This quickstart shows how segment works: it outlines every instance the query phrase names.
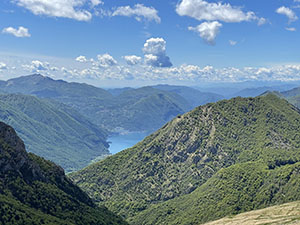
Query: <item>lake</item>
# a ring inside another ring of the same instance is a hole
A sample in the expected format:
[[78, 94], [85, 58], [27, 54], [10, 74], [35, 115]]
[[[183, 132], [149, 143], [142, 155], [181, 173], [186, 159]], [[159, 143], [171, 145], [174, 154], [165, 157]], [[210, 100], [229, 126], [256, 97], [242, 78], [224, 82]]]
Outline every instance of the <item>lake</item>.
[[108, 143], [109, 141], [110, 145], [109, 149], [110, 153], [115, 154], [123, 150], [131, 147], [138, 143], [140, 141], [144, 139], [150, 133], [144, 133], [138, 132], [140, 133], [127, 133], [129, 134], [110, 136], [108, 139]]

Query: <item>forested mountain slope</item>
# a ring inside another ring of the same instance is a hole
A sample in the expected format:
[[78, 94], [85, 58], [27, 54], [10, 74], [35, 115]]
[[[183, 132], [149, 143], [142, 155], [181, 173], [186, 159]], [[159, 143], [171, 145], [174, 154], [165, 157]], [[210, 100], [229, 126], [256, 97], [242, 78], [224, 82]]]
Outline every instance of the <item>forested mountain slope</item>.
[[12, 127], [0, 122], [0, 204], [0, 223], [7, 225], [17, 225], [30, 224], [35, 225], [46, 224], [69, 225], [82, 224], [80, 225], [95, 224], [108, 225], [127, 224], [122, 219], [109, 211], [104, 207], [96, 207], [92, 201], [81, 189], [76, 186], [66, 177], [62, 168], [31, 153], [29, 155], [25, 150], [25, 145], [15, 132]]
[[[299, 184], [298, 175], [298, 169], [300, 157], [300, 115], [298, 109], [286, 101], [272, 94], [254, 98], [236, 98], [198, 107], [192, 111], [176, 118], [132, 148], [121, 152], [71, 175], [72, 179], [100, 204], [106, 205], [111, 210], [125, 217], [134, 224], [197, 224], [225, 216], [229, 213], [237, 213], [288, 201], [297, 200], [300, 196], [296, 190]], [[286, 199], [280, 196], [281, 191], [287, 195]], [[245, 176], [241, 175], [239, 171], [244, 171]], [[283, 185], [276, 186], [279, 180]], [[241, 201], [235, 200], [244, 196]], [[229, 206], [227, 211], [222, 207]], [[200, 214], [201, 208], [206, 209]], [[283, 179], [278, 179], [281, 175]]]
[[35, 97], [31, 96], [16, 94], [9, 94], [5, 95], [0, 95], [0, 120], [14, 127], [19, 135], [24, 141], [29, 151], [42, 156], [60, 165], [68, 171], [82, 168], [88, 165], [91, 160], [99, 156], [104, 156], [109, 154], [108, 147], [106, 140], [107, 136], [106, 132], [94, 125], [73, 109], [62, 104], [44, 99], [39, 99]]

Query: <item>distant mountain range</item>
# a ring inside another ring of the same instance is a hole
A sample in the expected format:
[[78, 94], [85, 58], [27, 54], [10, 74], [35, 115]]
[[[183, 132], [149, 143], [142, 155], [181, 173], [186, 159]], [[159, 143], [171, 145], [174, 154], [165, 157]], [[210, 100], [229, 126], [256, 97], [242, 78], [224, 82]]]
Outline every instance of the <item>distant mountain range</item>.
[[82, 168], [88, 165], [90, 161], [97, 157], [109, 154], [108, 148], [109, 146], [106, 141], [107, 133], [95, 125], [71, 108], [60, 103], [44, 99], [39, 99], [33, 96], [17, 94], [2, 94], [0, 97], [0, 120], [14, 127], [25, 143], [28, 151], [38, 154], [62, 166], [68, 172]]
[[15, 132], [12, 127], [0, 122], [0, 218], [0, 223], [7, 225], [20, 225], [29, 224], [36, 225], [45, 224], [68, 225], [85, 225], [89, 224], [114, 225], [126, 225], [127, 223], [120, 218], [109, 211], [104, 207], [97, 207], [86, 194], [66, 177], [62, 168], [31, 153], [29, 155], [25, 150], [25, 145]]
[[111, 132], [127, 132], [154, 131], [179, 114], [182, 114], [201, 104], [212, 102], [222, 99], [222, 96], [211, 93], [203, 93], [197, 90], [191, 88], [178, 86], [168, 86], [164, 85], [151, 87], [144, 87], [136, 89], [130, 88], [106, 90], [85, 84], [74, 83], [70, 83], [60, 80], [56, 80], [37, 74], [25, 76], [0, 82], [0, 91], [8, 93], [19, 93], [33, 95], [40, 98], [48, 98], [65, 104], [73, 108], [99, 126]]
[[210, 92], [211, 92], [222, 95], [223, 96], [227, 99], [240, 96], [241, 97], [254, 97], [258, 96], [267, 91], [274, 91], [281, 92], [289, 90], [294, 88], [300, 86], [299, 82], [288, 82], [290, 83], [282, 82], [261, 82], [257, 81], [259, 82], [243, 82], [229, 83], [217, 84], [219, 83], [214, 84], [210, 84], [210, 86], [204, 87], [206, 86], [200, 87], [192, 87], [201, 91]]
[[188, 87], [183, 86], [165, 85], [155, 85], [157, 86], [152, 86], [153, 88], [178, 94], [179, 95], [188, 101], [190, 106], [190, 110], [193, 109], [198, 106], [203, 105], [207, 103], [210, 103], [218, 101], [224, 99], [224, 96], [218, 94], [207, 92], [202, 92], [196, 89]]
[[273, 94], [267, 94], [256, 98], [237, 98], [217, 102], [198, 107], [190, 112], [177, 117], [157, 131], [133, 147], [111, 156], [80, 171], [70, 175], [73, 181], [89, 194], [99, 205], [104, 205], [114, 212], [126, 218], [130, 224], [143, 225], [167, 224], [196, 225], [221, 218], [225, 216], [262, 208], [291, 201], [300, 200], [299, 188], [300, 184], [300, 110]]
[[[250, 98], [237, 97], [229, 100], [223, 100], [228, 94], [221, 95], [182, 86], [160, 85], [137, 88], [126, 88], [105, 90], [85, 84], [73, 83], [53, 79], [36, 74], [0, 82], [0, 120], [14, 127], [31, 153], [26, 153], [24, 144], [11, 127], [0, 122], [0, 221], [9, 224], [127, 224], [122, 218], [133, 225], [197, 225], [223, 218], [220, 223], [228, 221], [228, 216], [239, 214], [232, 222], [238, 221], [246, 215], [257, 215], [255, 211], [245, 214], [241, 213], [294, 201], [300, 200], [300, 109], [300, 87], [286, 91], [287, 86], [262, 87], [239, 90], [233, 94]], [[129, 132], [152, 131], [161, 128], [136, 145], [113, 156], [109, 156], [107, 138], [109, 134]], [[69, 172], [83, 168], [96, 158], [108, 157], [66, 177], [62, 168], [33, 154], [38, 154], [59, 164]], [[92, 200], [68, 179], [70, 178], [92, 198]], [[281, 219], [298, 219], [292, 216]], [[282, 207], [291, 207], [295, 202]], [[265, 209], [265, 213], [270, 213], [270, 209]]]

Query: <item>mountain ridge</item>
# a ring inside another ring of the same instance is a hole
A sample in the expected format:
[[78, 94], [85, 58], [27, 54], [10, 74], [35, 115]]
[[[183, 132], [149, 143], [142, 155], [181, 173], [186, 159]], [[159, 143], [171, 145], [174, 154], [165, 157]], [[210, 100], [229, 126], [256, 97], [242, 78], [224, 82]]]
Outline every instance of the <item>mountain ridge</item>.
[[120, 217], [116, 216], [103, 207], [99, 208], [95, 206], [93, 202], [80, 188], [76, 186], [66, 177], [63, 169], [53, 163], [31, 153], [26, 152], [24, 143], [17, 135], [13, 128], [1, 122], [0, 123], [0, 188], [0, 221], [6, 224], [63, 224], [67, 225], [76, 224], [126, 224]]
[[[214, 176], [223, 168], [228, 168], [238, 163], [245, 167], [251, 162], [262, 161], [262, 168], [275, 168], [279, 165], [296, 164], [300, 158], [300, 142], [298, 138], [300, 131], [299, 123], [300, 119], [299, 109], [272, 94], [253, 98], [243, 98], [239, 97], [208, 104], [199, 107], [181, 116], [177, 117], [133, 147], [90, 166], [76, 173], [71, 174], [71, 178], [99, 204], [104, 204], [111, 210], [126, 218], [135, 224], [163, 224], [161, 219], [158, 223], [151, 223], [152, 215], [161, 216], [168, 212], [168, 208], [163, 207], [176, 200], [193, 194]], [[154, 207], [162, 205], [162, 211]]]
[[[106, 90], [86, 84], [71, 82], [71, 83], [61, 80], [57, 80], [37, 74], [11, 79], [5, 82], [0, 82], [0, 91], [11, 93], [19, 93], [33, 95], [40, 98], [48, 98], [65, 104], [75, 109], [95, 124], [102, 128], [107, 130], [112, 133], [125, 132], [123, 131], [136, 132], [152, 132], [162, 126], [171, 119], [190, 110], [197, 105], [217, 100], [219, 97], [211, 93], [203, 93], [197, 90], [191, 88], [175, 86], [168, 87], [169, 90], [162, 90], [150, 86], [133, 89], [131, 88]], [[135, 123], [139, 120], [139, 124]]]
[[71, 108], [62, 104], [44, 99], [39, 99], [34, 96], [15, 94], [0, 95], [0, 119], [5, 122], [15, 127], [18, 133], [24, 140], [29, 151], [40, 155], [61, 165], [69, 172], [75, 169], [78, 169], [88, 165], [91, 160], [101, 155], [109, 155], [108, 144], [106, 141], [107, 136], [106, 132], [97, 127]]

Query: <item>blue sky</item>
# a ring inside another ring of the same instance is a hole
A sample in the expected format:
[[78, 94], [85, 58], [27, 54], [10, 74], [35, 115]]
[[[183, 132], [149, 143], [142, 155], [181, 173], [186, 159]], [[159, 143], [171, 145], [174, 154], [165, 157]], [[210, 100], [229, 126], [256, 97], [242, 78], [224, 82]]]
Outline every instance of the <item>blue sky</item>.
[[204, 0], [166, 0], [162, 1], [152, 0], [143, 1], [127, 0], [2, 0], [0, 4], [0, 80], [37, 72], [49, 76], [71, 80], [84, 81], [98, 85], [118, 85], [123, 83], [127, 85], [157, 83], [192, 83], [230, 81], [236, 82], [250, 80], [271, 80], [291, 81], [300, 79], [299, 45], [300, 39], [299, 30], [300, 0], [226, 0], [222, 1]]

